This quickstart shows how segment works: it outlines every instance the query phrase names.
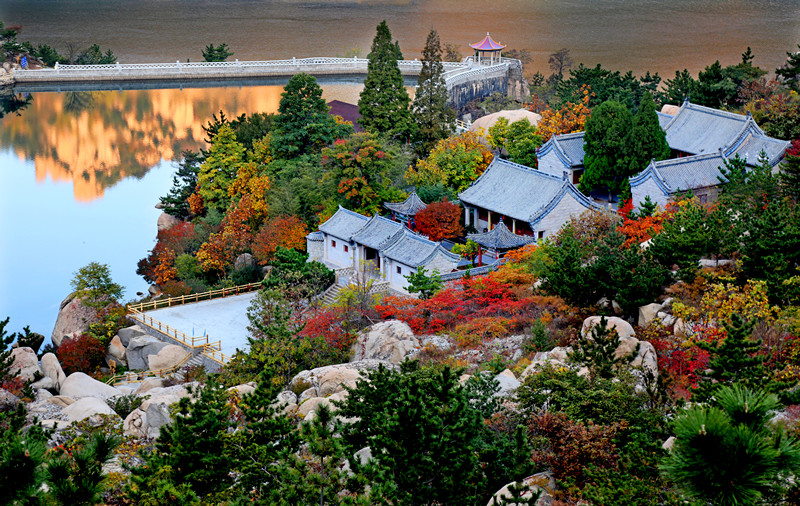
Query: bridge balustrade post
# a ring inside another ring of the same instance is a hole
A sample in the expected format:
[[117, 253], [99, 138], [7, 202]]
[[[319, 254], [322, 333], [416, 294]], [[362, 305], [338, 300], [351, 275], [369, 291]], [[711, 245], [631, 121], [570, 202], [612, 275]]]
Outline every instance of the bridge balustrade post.
[[118, 73], [121, 73], [122, 71], [120, 62], [116, 62], [116, 66], [117, 66]]
[[59, 66], [60, 68], [59, 62], [56, 62], [55, 65], [55, 69], [57, 74], [60, 73], [60, 69]]
[[182, 68], [180, 60], [177, 60], [176, 63], [177, 68], [178, 72], [181, 72]]

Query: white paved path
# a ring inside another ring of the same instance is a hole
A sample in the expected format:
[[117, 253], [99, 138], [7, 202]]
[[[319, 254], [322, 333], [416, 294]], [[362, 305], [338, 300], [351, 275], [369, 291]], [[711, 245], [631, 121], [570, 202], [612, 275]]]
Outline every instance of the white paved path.
[[145, 314], [183, 332], [189, 336], [201, 336], [207, 333], [210, 342], [221, 341], [222, 352], [231, 357], [237, 349], [246, 349], [248, 345], [247, 340], [247, 322], [246, 311], [252, 300], [258, 292], [254, 292], [149, 311]]

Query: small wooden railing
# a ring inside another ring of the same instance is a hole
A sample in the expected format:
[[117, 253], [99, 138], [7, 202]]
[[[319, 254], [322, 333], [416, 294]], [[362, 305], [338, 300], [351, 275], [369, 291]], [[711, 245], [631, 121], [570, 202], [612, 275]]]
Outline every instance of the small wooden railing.
[[193, 353], [189, 352], [185, 357], [171, 367], [154, 370], [141, 371], [137, 372], [131, 371], [115, 375], [108, 379], [106, 383], [113, 386], [123, 382], [132, 383], [136, 383], [143, 382], [145, 379], [153, 377], [163, 377], [166, 375], [177, 371], [184, 365], [193, 358]]
[[147, 315], [138, 310], [129, 308], [128, 316], [141, 324], [146, 326], [182, 344], [186, 347], [192, 350], [202, 347], [202, 354], [210, 359], [223, 365], [231, 358], [221, 352], [221, 340], [209, 343], [207, 335], [201, 336], [188, 336], [185, 333]]
[[207, 300], [215, 298], [248, 293], [260, 289], [263, 285], [259, 282], [241, 285], [199, 293], [154, 300], [138, 303], [128, 305], [128, 310], [141, 312], [151, 310]]

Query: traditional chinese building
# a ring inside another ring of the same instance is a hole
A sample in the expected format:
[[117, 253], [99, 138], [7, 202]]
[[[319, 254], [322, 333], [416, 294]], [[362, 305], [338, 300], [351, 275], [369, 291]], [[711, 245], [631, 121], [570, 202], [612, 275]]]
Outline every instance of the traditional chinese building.
[[502, 221], [512, 234], [532, 236], [536, 238], [543, 238], [558, 231], [564, 223], [574, 216], [590, 209], [603, 209], [599, 205], [584, 196], [565, 175], [557, 176], [549, 173], [501, 159], [495, 158], [480, 177], [458, 196], [465, 209], [465, 225], [472, 226], [480, 232], [489, 232]]
[[502, 57], [502, 51], [506, 46], [494, 41], [487, 31], [486, 36], [479, 42], [469, 46], [475, 50], [474, 56], [476, 63], [484, 63], [493, 64], [500, 61]]
[[427, 207], [425, 203], [419, 198], [416, 192], [412, 192], [405, 201], [398, 203], [384, 203], [384, 207], [392, 212], [392, 220], [403, 222], [412, 230], [415, 228], [415, 215]]
[[307, 247], [309, 254], [309, 260], [319, 260], [334, 269], [350, 269], [362, 271], [375, 278], [387, 280], [392, 288], [404, 292], [409, 282], [404, 277], [423, 267], [429, 272], [435, 269], [444, 274], [453, 271], [457, 266], [461, 257], [450, 252], [439, 243], [411, 231], [403, 224], [377, 214], [370, 218], [346, 209], [340, 206], [336, 213], [319, 226], [319, 230], [307, 235]]
[[478, 254], [478, 265], [484, 264], [484, 260], [496, 260], [502, 257], [502, 255], [510, 250], [518, 248], [535, 242], [534, 237], [515, 234], [501, 221], [490, 231], [482, 233], [468, 234], [467, 239], [473, 241], [478, 244], [480, 248]]

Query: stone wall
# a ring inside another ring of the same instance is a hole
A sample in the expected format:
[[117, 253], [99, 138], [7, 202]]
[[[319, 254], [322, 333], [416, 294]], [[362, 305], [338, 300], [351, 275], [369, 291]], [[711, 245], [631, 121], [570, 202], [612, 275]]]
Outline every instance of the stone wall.
[[310, 261], [315, 261], [313, 260], [322, 261], [324, 258], [324, 240], [313, 240], [307, 239], [307, 251], [309, 256], [308, 259]]

